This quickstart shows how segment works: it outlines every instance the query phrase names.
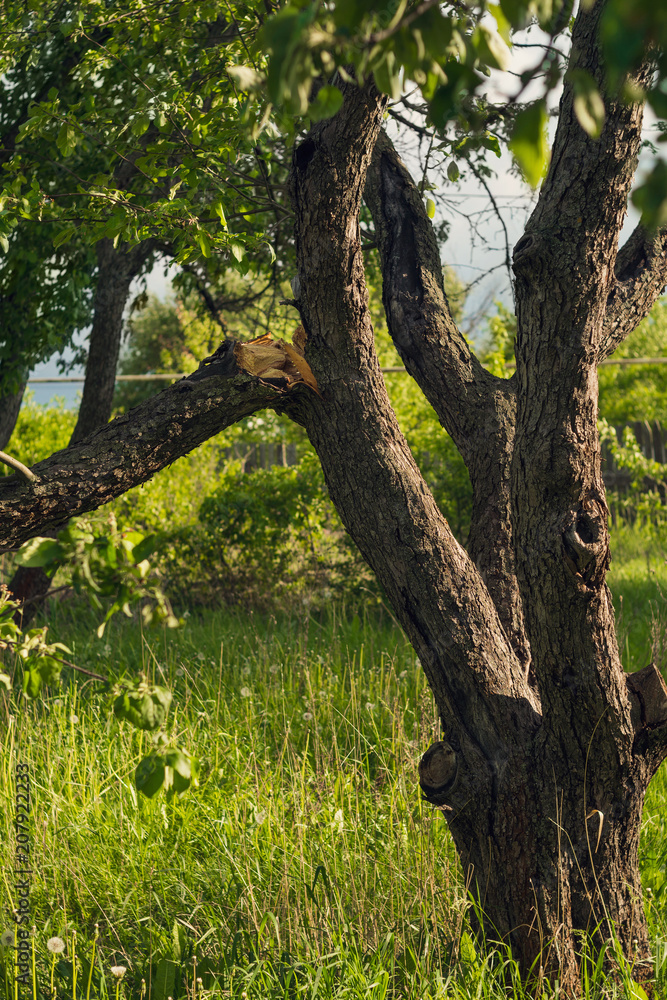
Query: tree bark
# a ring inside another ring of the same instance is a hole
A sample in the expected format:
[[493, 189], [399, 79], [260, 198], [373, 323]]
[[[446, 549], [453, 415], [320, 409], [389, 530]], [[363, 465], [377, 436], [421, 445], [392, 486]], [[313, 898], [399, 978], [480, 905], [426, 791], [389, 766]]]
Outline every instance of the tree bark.
[[0, 480], [0, 552], [14, 549], [30, 538], [58, 527], [71, 518], [93, 510], [151, 478], [154, 474], [228, 426], [261, 409], [271, 408], [298, 416], [299, 397], [313, 392], [302, 383], [289, 384], [287, 380], [263, 380], [240, 371], [234, 358], [232, 341], [227, 341], [218, 352], [219, 360], [212, 366], [202, 366], [192, 375], [163, 390], [154, 397], [102, 427], [82, 441], [54, 454], [32, 468], [39, 481], [31, 484], [17, 474]]

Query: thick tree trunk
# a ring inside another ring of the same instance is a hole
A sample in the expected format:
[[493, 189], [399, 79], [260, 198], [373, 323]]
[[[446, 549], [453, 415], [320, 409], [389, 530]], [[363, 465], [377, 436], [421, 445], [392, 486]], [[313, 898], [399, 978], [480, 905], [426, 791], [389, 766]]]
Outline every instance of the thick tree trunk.
[[[641, 108], [608, 102], [606, 126], [598, 143], [586, 137], [574, 118], [572, 87], [565, 87], [551, 170], [529, 228], [515, 250], [518, 306], [517, 375], [509, 381], [493, 378], [478, 365], [451, 319], [442, 285], [440, 261], [417, 190], [385, 137], [377, 140], [383, 102], [369, 89], [347, 88], [345, 104], [335, 119], [316, 125], [295, 152], [291, 188], [295, 212], [300, 309], [307, 336], [306, 355], [318, 380], [322, 400], [308, 400], [300, 415], [323, 465], [330, 494], [347, 528], [380, 580], [426, 671], [440, 714], [445, 739], [423, 761], [422, 788], [444, 810], [477, 906], [475, 920], [488, 939], [509, 942], [525, 976], [556, 978], [569, 993], [577, 991], [582, 933], [599, 947], [615, 935], [638, 976], [651, 966], [638, 867], [638, 843], [645, 790], [665, 750], [667, 688], [653, 672], [630, 691], [618, 657], [610, 595], [604, 582], [608, 561], [607, 519], [596, 426], [596, 365], [611, 335], [643, 315], [659, 292], [662, 246], [654, 240], [655, 277], [642, 281], [614, 271], [616, 249], [641, 132]], [[383, 298], [391, 335], [408, 369], [429, 399], [466, 461], [474, 490], [474, 521], [466, 553], [456, 544], [419, 474], [389, 406], [374, 352], [358, 230], [358, 210], [366, 174], [365, 195], [373, 215], [383, 271]], [[601, 4], [578, 15], [572, 47], [580, 67], [601, 81], [596, 35]], [[632, 321], [616, 314], [606, 325], [606, 309], [621, 282]]]

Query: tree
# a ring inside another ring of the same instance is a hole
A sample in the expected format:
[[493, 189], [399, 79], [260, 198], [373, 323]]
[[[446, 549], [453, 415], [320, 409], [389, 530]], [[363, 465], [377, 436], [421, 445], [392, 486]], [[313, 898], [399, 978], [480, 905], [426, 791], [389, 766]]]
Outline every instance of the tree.
[[[350, 29], [319, 43], [311, 8], [288, 7], [266, 22], [265, 44], [274, 53], [267, 77], [279, 99], [296, 92], [298, 113], [320, 118], [295, 141], [290, 180], [297, 267], [293, 302], [303, 325], [292, 346], [264, 338], [248, 345], [227, 340], [196, 372], [34, 468], [35, 480], [13, 476], [0, 483], [0, 542], [5, 549], [121, 494], [223, 428], [262, 408], [272, 408], [304, 426], [321, 462], [329, 493], [350, 535], [376, 574], [424, 667], [440, 714], [444, 738], [425, 753], [419, 774], [424, 795], [444, 810], [486, 934], [509, 941], [525, 977], [556, 977], [567, 992], [577, 991], [579, 934], [588, 933], [598, 948], [614, 934], [637, 976], [651, 964], [637, 859], [643, 799], [649, 782], [667, 753], [667, 688], [654, 665], [628, 677], [621, 667], [606, 576], [609, 563], [608, 521], [597, 431], [597, 364], [622, 342], [651, 308], [667, 282], [667, 234], [650, 214], [619, 251], [618, 242], [637, 163], [645, 92], [658, 107], [664, 73], [662, 51], [639, 45], [614, 57], [614, 25], [628, 14], [620, 0], [582, 5], [573, 23], [571, 50], [550, 163], [533, 213], [513, 253], [517, 322], [515, 375], [499, 379], [481, 365], [453, 320], [443, 285], [439, 252], [423, 197], [382, 128], [386, 97], [402, 64], [429, 80], [417, 42], [395, 53], [435, 5], [401, 6], [382, 30], [372, 30], [353, 58]], [[466, 462], [473, 489], [472, 525], [465, 548], [458, 544], [423, 480], [390, 406], [374, 347], [359, 226], [362, 198], [370, 210], [382, 267], [384, 305], [390, 334], [409, 372], [433, 407]], [[490, 111], [476, 101], [479, 59], [497, 40], [456, 13], [448, 23], [462, 43], [428, 93], [432, 116], [467, 115], [472, 133], [486, 138]], [[543, 99], [520, 111], [510, 105], [513, 148], [528, 171], [542, 152]], [[311, 98], [313, 78], [335, 73], [334, 56], [348, 66]], [[353, 6], [342, 2], [325, 8], [345, 18]], [[383, 59], [364, 76], [363, 59], [377, 58], [375, 44]], [[302, 59], [298, 45], [304, 31], [311, 47]], [[633, 6], [645, 19], [653, 16], [648, 4]], [[568, 22], [553, 14], [552, 35]], [[629, 76], [619, 90], [618, 66]]]

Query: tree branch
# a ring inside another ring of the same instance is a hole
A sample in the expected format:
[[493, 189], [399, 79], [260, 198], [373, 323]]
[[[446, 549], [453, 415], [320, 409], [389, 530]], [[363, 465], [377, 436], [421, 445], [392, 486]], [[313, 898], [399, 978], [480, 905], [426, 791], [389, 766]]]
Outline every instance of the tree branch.
[[[629, 733], [631, 707], [617, 645], [611, 599], [605, 580], [609, 562], [608, 513], [602, 479], [597, 424], [597, 361], [608, 297], [614, 285], [618, 238], [624, 220], [641, 140], [642, 107], [608, 94], [598, 38], [604, 0], [595, 0], [592, 6], [581, 5], [573, 27], [570, 71], [565, 80], [550, 168], [535, 209], [513, 255], [517, 309], [517, 423], [512, 468], [512, 501], [517, 571], [534, 668], [546, 722], [564, 717], [583, 742], [591, 738], [595, 726], [598, 745], [622, 747], [617, 737], [620, 718]], [[583, 131], [575, 114], [575, 71], [586, 71], [605, 95], [606, 119], [599, 138], [593, 138]], [[646, 84], [651, 69], [647, 63], [635, 80]]]
[[379, 248], [383, 278], [383, 300], [390, 334], [409, 373], [414, 377], [465, 460], [473, 487], [473, 515], [467, 547], [470, 555], [483, 576], [510, 642], [525, 672], [530, 659], [514, 566], [509, 481], [515, 418], [514, 380], [500, 380], [483, 369], [453, 320], [444, 289], [439, 247], [416, 185], [385, 133], [381, 133], [375, 147], [365, 186], [365, 199], [372, 213]]
[[473, 463], [482, 424], [495, 391], [504, 390], [510, 393], [508, 385], [485, 371], [453, 321], [444, 289], [442, 264], [435, 236], [417, 187], [386, 134], [381, 132], [376, 143], [367, 176], [364, 197], [372, 213], [383, 273], [383, 299], [389, 331], [406, 368], [419, 385], [455, 442], [467, 464]]
[[313, 391], [299, 383], [290, 385], [286, 378], [263, 379], [240, 372], [234, 357], [233, 342], [227, 341], [215, 359], [190, 376], [165, 389], [127, 414], [117, 418], [77, 444], [57, 453], [34, 467], [41, 482], [34, 484], [12, 477], [0, 481], [0, 552], [17, 547], [28, 539], [83, 513], [94, 510], [135, 486], [150, 479], [154, 474], [226, 427], [263, 408], [274, 408], [285, 412], [298, 402], [299, 394]]
[[664, 291], [667, 284], [667, 228], [651, 234], [639, 224], [619, 252], [616, 261], [615, 272], [616, 282], [611, 291], [608, 300], [599, 352], [599, 361], [603, 360], [612, 353], [648, 314], [655, 303]]

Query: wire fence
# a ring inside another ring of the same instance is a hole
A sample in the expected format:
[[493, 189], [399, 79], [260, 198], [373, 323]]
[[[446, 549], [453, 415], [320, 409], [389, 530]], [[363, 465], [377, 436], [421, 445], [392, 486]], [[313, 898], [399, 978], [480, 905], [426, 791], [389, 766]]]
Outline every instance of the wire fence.
[[[189, 373], [147, 373], [149, 374], [116, 375], [116, 382], [135, 382], [172, 381], [187, 377]], [[667, 363], [667, 357], [644, 357], [642, 358], [630, 358], [608, 359], [601, 361], [598, 366], [651, 365], [659, 365]], [[28, 379], [28, 384], [46, 384], [79, 383], [85, 382], [85, 376], [51, 376], [47, 377], [32, 377]], [[382, 373], [407, 373], [406, 369], [401, 366], [381, 367]], [[505, 367], [512, 370], [515, 366], [515, 362], [508, 362]]]

